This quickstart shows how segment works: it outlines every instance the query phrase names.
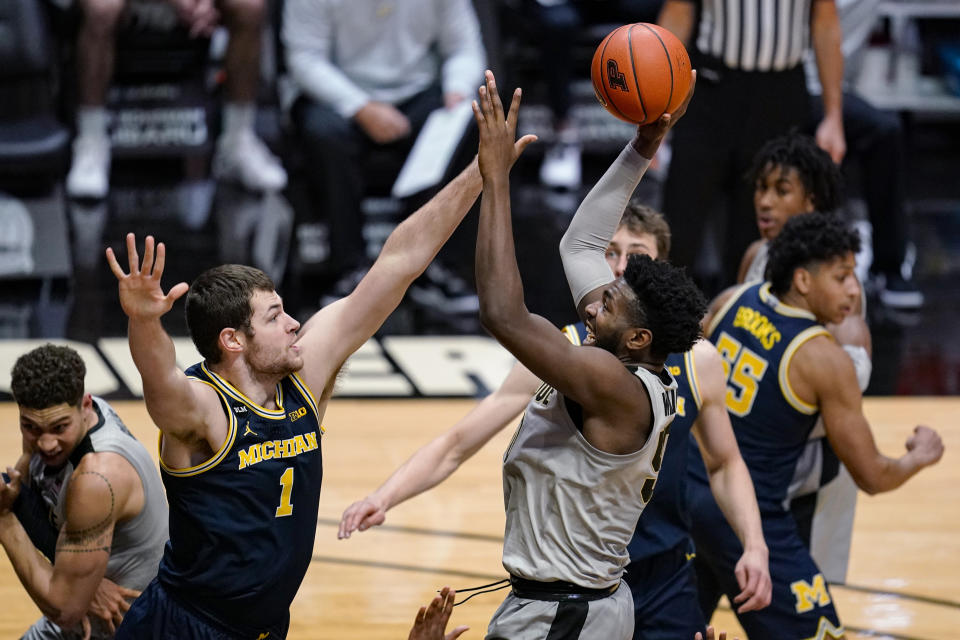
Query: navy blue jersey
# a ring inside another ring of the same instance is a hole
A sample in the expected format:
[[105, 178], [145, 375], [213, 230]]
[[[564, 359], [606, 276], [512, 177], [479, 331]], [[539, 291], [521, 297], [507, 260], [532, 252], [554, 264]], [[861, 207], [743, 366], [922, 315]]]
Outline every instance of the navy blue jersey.
[[[690, 430], [698, 415], [701, 402], [691, 351], [684, 354], [671, 354], [665, 364], [677, 383], [677, 412], [669, 428], [670, 432], [653, 496], [646, 506], [628, 548], [631, 562], [635, 562], [678, 547], [688, 541], [689, 521], [686, 508], [685, 471]], [[564, 332], [574, 344], [581, 344], [586, 336], [586, 330], [582, 322], [564, 327]]]
[[[806, 341], [829, 333], [809, 312], [783, 304], [769, 292], [769, 282], [742, 286], [716, 315], [708, 330], [710, 339], [720, 352], [727, 379], [726, 404], [740, 451], [751, 475], [761, 512], [783, 511], [788, 488], [798, 459], [818, 416], [818, 408], [798, 398], [790, 386], [787, 374], [791, 358]], [[691, 455], [693, 472], [702, 484], [707, 482], [702, 460]]]
[[256, 638], [261, 632], [285, 628], [289, 607], [301, 583], [312, 557], [322, 476], [321, 429], [316, 400], [297, 373], [284, 378], [276, 388], [276, 410], [268, 410], [254, 403], [202, 363], [189, 368], [186, 375], [211, 386], [221, 398], [229, 423], [227, 438], [222, 447], [205, 463], [186, 469], [172, 469], [160, 462], [170, 509], [170, 538], [159, 567], [158, 580], [181, 602], [204, 614], [238, 635]]

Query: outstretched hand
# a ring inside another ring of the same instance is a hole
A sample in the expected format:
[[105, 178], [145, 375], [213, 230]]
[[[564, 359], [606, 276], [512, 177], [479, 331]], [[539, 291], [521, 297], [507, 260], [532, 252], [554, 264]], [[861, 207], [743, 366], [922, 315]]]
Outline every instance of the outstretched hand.
[[505, 176], [528, 145], [538, 138], [533, 135], [526, 135], [516, 141], [516, 131], [521, 94], [519, 87], [514, 91], [509, 112], [505, 118], [502, 104], [497, 89], [493, 73], [489, 69], [485, 73], [485, 84], [479, 88], [478, 99], [471, 103], [480, 134], [480, 141], [478, 158], [481, 174], [486, 180], [499, 176]]
[[741, 591], [738, 595], [734, 597], [733, 603], [739, 614], [764, 608], [770, 604], [772, 597], [772, 582], [769, 574], [768, 555], [766, 546], [761, 551], [750, 549], [744, 551], [735, 568], [735, 576]]
[[338, 532], [338, 539], [349, 538], [352, 533], [357, 530], [364, 531], [372, 527], [382, 524], [385, 520], [386, 509], [368, 497], [352, 504], [343, 512]]
[[177, 284], [164, 295], [160, 282], [165, 264], [165, 245], [161, 242], [156, 245], [156, 256], [153, 236], [147, 236], [145, 240], [143, 262], [139, 264], [135, 235], [129, 232], [126, 237], [126, 243], [129, 267], [129, 273], [124, 273], [112, 249], [106, 248], [106, 257], [111, 270], [118, 280], [121, 306], [130, 319], [145, 320], [158, 318], [170, 310], [174, 302], [188, 291], [189, 285], [184, 282]]
[[696, 71], [694, 69], [688, 92], [684, 100], [673, 112], [665, 113], [655, 121], [638, 126], [635, 136], [632, 141], [633, 148], [645, 158], [652, 159], [667, 133], [684, 115], [694, 94], [697, 77]]
[[[726, 640], [726, 632], [719, 632], [719, 636], [715, 636], [715, 632], [714, 627], [708, 626], [706, 630], [706, 636], [704, 637], [701, 633], [697, 632], [695, 635], [695, 640]], [[732, 640], [739, 640], [736, 637]]]
[[428, 606], [420, 608], [407, 640], [454, 640], [467, 630], [468, 626], [458, 626], [450, 632], [445, 634], [446, 626], [451, 615], [455, 596], [455, 591], [445, 586], [438, 596], [434, 598]]

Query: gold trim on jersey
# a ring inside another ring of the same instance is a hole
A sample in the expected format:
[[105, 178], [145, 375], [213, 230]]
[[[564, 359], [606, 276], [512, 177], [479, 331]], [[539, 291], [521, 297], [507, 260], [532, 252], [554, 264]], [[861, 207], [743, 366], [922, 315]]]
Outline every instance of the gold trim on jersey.
[[[198, 465], [186, 468], [178, 469], [167, 466], [160, 455], [158, 455], [159, 463], [163, 471], [174, 477], [184, 477], [197, 475], [211, 469], [221, 462], [231, 448], [236, 438], [238, 429], [236, 417], [231, 409], [226, 397], [217, 386], [208, 381], [199, 378], [191, 377], [191, 379], [210, 385], [219, 396], [224, 405], [228, 419], [228, 434], [220, 448], [212, 457]], [[158, 453], [162, 445], [163, 432], [161, 432], [158, 441]]]
[[711, 321], [704, 332], [704, 336], [709, 338], [716, 329], [720, 322], [730, 309], [739, 299], [748, 288], [755, 285], [755, 281], [750, 283], [746, 283], [737, 288], [731, 295], [729, 299], [718, 309], [711, 319]]
[[581, 342], [580, 337], [575, 324], [570, 324], [565, 326], [562, 330], [562, 332], [573, 345], [577, 346], [581, 346]]
[[301, 393], [308, 406], [312, 409], [319, 429], [319, 435], [325, 434], [325, 429], [321, 423], [321, 418], [318, 406], [316, 400], [308, 386], [298, 373], [295, 372], [290, 375], [290, 380]]
[[829, 638], [834, 640], [838, 640], [844, 636], [845, 632], [844, 626], [842, 624], [838, 627], [834, 626], [826, 617], [821, 616], [816, 634], [805, 640], [826, 640]]
[[770, 291], [771, 283], [766, 281], [759, 289], [759, 296], [761, 300], [773, 308], [778, 314], [790, 317], [808, 319], [816, 321], [816, 317], [811, 312], [783, 303]]
[[699, 388], [699, 384], [696, 372], [694, 353], [692, 348], [683, 354], [684, 364], [685, 362], [686, 372], [694, 402], [698, 410], [702, 407], [702, 400]]
[[282, 386], [278, 383], [276, 387], [276, 392], [275, 399], [278, 409], [274, 410], [267, 409], [255, 403], [223, 378], [207, 368], [205, 363], [201, 363], [201, 367], [205, 373], [209, 376], [218, 389], [235, 400], [243, 403], [254, 413], [262, 417], [270, 419], [278, 420], [286, 418], [286, 413], [284, 407]]
[[821, 325], [817, 325], [808, 328], [796, 335], [786, 348], [780, 360], [778, 378], [781, 391], [785, 400], [798, 412], [808, 415], [812, 415], [818, 411], [818, 407], [805, 402], [798, 397], [790, 385], [788, 373], [791, 360], [798, 349], [809, 340], [822, 335], [830, 336], [829, 332]]

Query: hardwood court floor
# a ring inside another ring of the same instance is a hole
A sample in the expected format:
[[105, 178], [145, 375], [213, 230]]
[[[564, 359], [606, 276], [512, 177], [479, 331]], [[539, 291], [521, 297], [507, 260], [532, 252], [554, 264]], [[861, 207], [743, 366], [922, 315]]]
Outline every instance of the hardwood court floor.
[[[335, 528], [344, 507], [369, 492], [418, 447], [461, 417], [474, 403], [468, 400], [335, 400], [328, 409], [324, 442], [325, 474], [313, 561], [292, 608], [291, 640], [404, 639], [416, 610], [439, 586], [470, 587], [498, 580], [505, 575], [499, 562], [504, 516], [499, 462], [513, 431], [505, 430], [446, 483], [390, 512], [386, 526], [338, 542]], [[920, 474], [896, 492], [871, 498], [861, 493], [856, 518], [848, 587], [833, 587], [834, 599], [851, 638], [953, 639], [960, 624], [960, 502], [957, 497], [960, 475], [956, 459], [960, 446], [960, 398], [868, 398], [864, 405], [882, 451], [898, 456], [913, 425], [920, 421], [941, 431], [948, 451], [939, 465]], [[0, 556], [0, 638], [16, 638], [40, 615], [15, 576], [4, 553]], [[452, 623], [470, 625], [465, 639], [482, 639], [487, 621], [506, 593], [482, 594], [455, 610]], [[116, 408], [137, 436], [153, 451], [156, 435], [141, 402], [116, 402]], [[20, 445], [14, 404], [0, 404], [2, 467], [13, 462]], [[720, 611], [713, 621], [724, 629], [738, 630], [731, 613]]]

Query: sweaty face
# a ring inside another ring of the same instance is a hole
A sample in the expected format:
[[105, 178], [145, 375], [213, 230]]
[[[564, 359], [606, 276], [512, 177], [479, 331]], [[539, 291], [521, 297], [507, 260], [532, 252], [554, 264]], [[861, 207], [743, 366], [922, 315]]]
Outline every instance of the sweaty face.
[[650, 233], [636, 233], [630, 230], [626, 225], [622, 225], [616, 231], [607, 248], [605, 255], [607, 261], [616, 278], [621, 278], [626, 268], [628, 258], [632, 255], [648, 255], [654, 260], [658, 259], [658, 254], [656, 238]]
[[816, 265], [809, 270], [811, 281], [807, 299], [813, 313], [819, 321], [838, 324], [853, 311], [857, 299], [860, 294], [860, 285], [855, 274], [855, 257], [852, 252], [847, 255]]
[[622, 278], [611, 283], [604, 291], [601, 298], [587, 306], [585, 323], [589, 333], [583, 344], [598, 346], [618, 356], [626, 336], [626, 332], [630, 330], [634, 313], [632, 305], [636, 304], [634, 293]]
[[804, 186], [796, 169], [789, 167], [769, 165], [755, 184], [754, 201], [758, 228], [762, 237], [767, 240], [777, 237], [787, 220], [793, 216], [814, 211], [814, 202]]
[[251, 298], [252, 313], [249, 333], [245, 334], [248, 340], [244, 355], [247, 364], [256, 373], [282, 377], [299, 370], [303, 367], [303, 360], [296, 342], [300, 323], [284, 312], [281, 298], [276, 292], [256, 291]]
[[85, 433], [84, 424], [86, 414], [83, 407], [90, 401], [87, 395], [79, 406], [73, 406], [63, 403], [42, 409], [35, 409], [19, 406], [20, 426], [23, 439], [30, 449], [37, 453], [47, 466], [55, 468], [63, 466]]

